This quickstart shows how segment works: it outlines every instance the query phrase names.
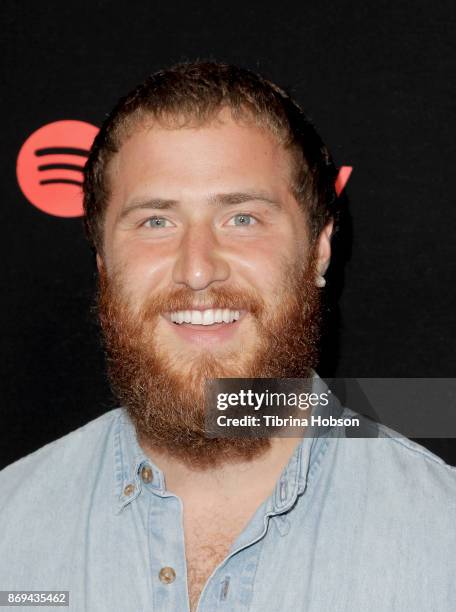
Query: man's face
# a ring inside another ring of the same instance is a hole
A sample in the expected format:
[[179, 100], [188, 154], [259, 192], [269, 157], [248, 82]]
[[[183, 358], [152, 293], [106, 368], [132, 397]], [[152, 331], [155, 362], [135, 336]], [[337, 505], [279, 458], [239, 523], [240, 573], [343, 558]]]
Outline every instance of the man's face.
[[305, 377], [313, 364], [318, 333], [318, 293], [314, 286], [314, 264], [305, 215], [290, 191], [290, 157], [271, 134], [255, 126], [236, 123], [227, 111], [220, 113], [219, 120], [198, 128], [167, 128], [156, 125], [138, 130], [125, 142], [109, 166], [111, 196], [105, 217], [103, 257], [99, 256], [101, 318], [111, 359], [111, 379], [131, 411], [141, 434], [158, 445], [163, 436], [182, 440], [178, 429], [185, 426], [187, 437], [201, 436], [203, 387], [206, 377]]

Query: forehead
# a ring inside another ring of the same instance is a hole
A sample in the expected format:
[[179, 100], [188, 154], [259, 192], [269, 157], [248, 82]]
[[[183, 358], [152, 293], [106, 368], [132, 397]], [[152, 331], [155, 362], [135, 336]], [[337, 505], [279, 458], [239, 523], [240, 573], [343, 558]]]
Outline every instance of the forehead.
[[224, 110], [212, 122], [199, 126], [176, 127], [172, 125], [164, 126], [155, 122], [139, 126], [123, 144], [110, 163], [108, 169], [111, 199], [120, 202], [142, 194], [137, 192], [158, 190], [163, 197], [183, 197], [187, 194], [203, 195], [213, 190], [252, 188], [270, 189], [276, 192], [288, 191], [290, 183], [291, 155], [270, 131], [251, 122], [233, 120], [230, 111]]

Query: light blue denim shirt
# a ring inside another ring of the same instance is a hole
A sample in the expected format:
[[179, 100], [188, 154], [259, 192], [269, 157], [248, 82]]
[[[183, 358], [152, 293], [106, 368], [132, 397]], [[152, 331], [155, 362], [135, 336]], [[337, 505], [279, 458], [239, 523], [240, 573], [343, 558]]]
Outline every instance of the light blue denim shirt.
[[[339, 427], [318, 438], [305, 437], [294, 452], [276, 484], [273, 494], [259, 507], [222, 562], [214, 570], [201, 593], [198, 612], [454, 612], [456, 608], [456, 470], [420, 446], [381, 427], [377, 438], [347, 438]], [[181, 500], [167, 490], [164, 475], [142, 451], [126, 411], [119, 407], [0, 471], [0, 590], [69, 590], [71, 610], [82, 612], [183, 612], [189, 611]], [[169, 583], [160, 581], [160, 569], [173, 567], [176, 579]]]

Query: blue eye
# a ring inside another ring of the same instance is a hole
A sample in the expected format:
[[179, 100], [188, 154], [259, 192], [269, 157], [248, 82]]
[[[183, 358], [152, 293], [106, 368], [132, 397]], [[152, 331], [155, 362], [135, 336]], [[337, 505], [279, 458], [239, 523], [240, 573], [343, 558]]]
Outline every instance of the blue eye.
[[144, 224], [145, 226], [155, 228], [161, 228], [166, 227], [166, 223], [169, 221], [163, 217], [154, 216], [146, 220]]
[[231, 219], [234, 220], [234, 225], [239, 226], [245, 226], [252, 225], [256, 223], [256, 219], [251, 215], [249, 214], [241, 213], [236, 215]]

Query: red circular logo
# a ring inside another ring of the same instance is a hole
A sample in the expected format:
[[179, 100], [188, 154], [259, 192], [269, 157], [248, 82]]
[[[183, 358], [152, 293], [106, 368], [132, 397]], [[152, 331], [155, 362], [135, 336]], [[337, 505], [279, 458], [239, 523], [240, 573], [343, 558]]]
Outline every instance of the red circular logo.
[[17, 160], [17, 179], [24, 196], [37, 208], [49, 214], [61, 217], [75, 217], [83, 215], [83, 197], [82, 192], [83, 168], [88, 156], [89, 150], [98, 131], [98, 127], [85, 122], [73, 120], [63, 120], [50, 123], [40, 128], [31, 134], [20, 149]]

